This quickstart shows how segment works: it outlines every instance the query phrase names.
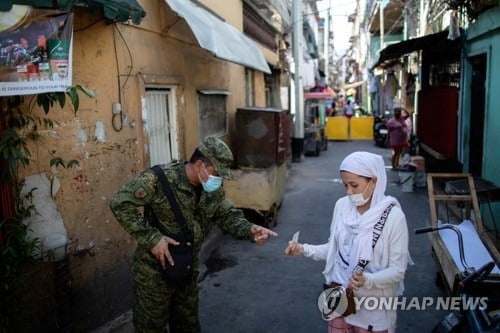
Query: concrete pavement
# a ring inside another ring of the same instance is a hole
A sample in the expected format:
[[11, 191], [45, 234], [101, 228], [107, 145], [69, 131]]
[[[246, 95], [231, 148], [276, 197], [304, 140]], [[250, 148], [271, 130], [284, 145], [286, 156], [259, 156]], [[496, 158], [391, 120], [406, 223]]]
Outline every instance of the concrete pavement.
[[[207, 271], [200, 285], [200, 317], [203, 333], [238, 332], [246, 333], [295, 332], [301, 333], [326, 332], [326, 322], [322, 320], [317, 304], [317, 298], [322, 290], [324, 262], [318, 262], [302, 257], [288, 257], [282, 252], [294, 232], [300, 230], [300, 242], [315, 244], [325, 243], [328, 239], [330, 219], [335, 201], [346, 193], [339, 177], [338, 168], [343, 158], [351, 152], [359, 150], [374, 152], [383, 156], [387, 166], [390, 166], [391, 150], [375, 147], [371, 141], [352, 141], [348, 142], [329, 142], [329, 149], [317, 157], [306, 157], [302, 163], [294, 163], [290, 166], [285, 196], [278, 217], [278, 225], [274, 229], [280, 235], [262, 247], [248, 242], [234, 240], [227, 236], [220, 237], [212, 255], [207, 261]], [[398, 198], [407, 217], [410, 234], [410, 250], [416, 265], [408, 268], [405, 281], [406, 288], [405, 296], [434, 297], [444, 295], [434, 284], [436, 269], [431, 256], [431, 245], [426, 235], [415, 236], [411, 231], [416, 227], [425, 225], [430, 217], [426, 189], [419, 189], [410, 193], [403, 192], [398, 184], [398, 173], [388, 170], [388, 188], [386, 193]], [[425, 311], [399, 311], [397, 332], [421, 333], [429, 331], [447, 312], [429, 310]], [[92, 333], [115, 332], [133, 332], [130, 311]]]

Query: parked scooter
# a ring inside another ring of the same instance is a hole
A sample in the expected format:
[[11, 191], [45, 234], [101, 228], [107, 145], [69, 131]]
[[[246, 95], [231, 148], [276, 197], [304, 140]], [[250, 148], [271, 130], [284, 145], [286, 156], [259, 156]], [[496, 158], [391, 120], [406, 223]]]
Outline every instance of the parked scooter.
[[375, 116], [374, 120], [373, 131], [375, 145], [379, 147], [386, 148], [388, 147], [388, 142], [387, 138], [388, 134], [387, 124], [387, 120], [389, 117], [390, 113], [386, 110], [385, 115], [379, 115]]

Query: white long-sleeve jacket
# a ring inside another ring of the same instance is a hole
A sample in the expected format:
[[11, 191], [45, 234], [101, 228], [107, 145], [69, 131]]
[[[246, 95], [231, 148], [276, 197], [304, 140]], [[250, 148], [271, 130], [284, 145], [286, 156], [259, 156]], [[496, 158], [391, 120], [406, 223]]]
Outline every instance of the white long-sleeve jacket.
[[[373, 260], [368, 265], [363, 273], [366, 279], [364, 286], [354, 293], [356, 297], [391, 297], [401, 295], [403, 291], [403, 281], [409, 257], [408, 246], [408, 232], [406, 218], [400, 207], [394, 206], [389, 214], [381, 235], [375, 247]], [[336, 202], [330, 229], [330, 235], [328, 243], [317, 245], [304, 244], [304, 255], [315, 260], [327, 260], [323, 273], [326, 282], [330, 284], [334, 264], [334, 260], [337, 249], [337, 238], [333, 231], [339, 215], [348, 203], [349, 197], [343, 197]], [[371, 325], [374, 331], [388, 329], [393, 332], [396, 322], [396, 311], [368, 310], [362, 308], [356, 313], [345, 318], [347, 322], [353, 325], [365, 328]], [[371, 243], [366, 245], [371, 246]]]

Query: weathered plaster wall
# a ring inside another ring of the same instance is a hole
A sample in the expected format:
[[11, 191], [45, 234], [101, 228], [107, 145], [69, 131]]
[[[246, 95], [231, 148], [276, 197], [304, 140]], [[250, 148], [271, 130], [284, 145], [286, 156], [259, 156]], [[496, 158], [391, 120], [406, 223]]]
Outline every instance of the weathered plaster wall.
[[[234, 117], [237, 108], [246, 106], [245, 99], [245, 70], [243, 66], [227, 63], [231, 68], [229, 75], [229, 85], [231, 88], [231, 94], [228, 98], [228, 133], [227, 142], [233, 147], [235, 146], [234, 139], [231, 134], [235, 130]], [[239, 0], [235, 1], [204, 0], [199, 1], [215, 12], [229, 24], [241, 31], [243, 30], [243, 1]], [[265, 106], [265, 93], [264, 74], [254, 70], [253, 89], [255, 106]], [[267, 61], [272, 64], [276, 63], [278, 58], [277, 54], [272, 52], [264, 47], [258, 45], [260, 50], [262, 51]]]
[[[69, 255], [69, 275], [72, 297], [66, 305], [75, 316], [76, 331], [84, 331], [112, 318], [130, 307], [132, 292], [130, 270], [131, 257], [136, 243], [115, 220], [108, 206], [111, 197], [118, 187], [150, 165], [146, 147], [148, 140], [143, 129], [141, 109], [146, 86], [155, 84], [176, 86], [180, 152], [181, 158], [188, 158], [200, 139], [198, 135], [198, 106], [197, 89], [228, 89], [229, 132], [234, 128], [233, 120], [236, 108], [245, 105], [245, 67], [218, 59], [199, 47], [186, 23], [182, 19], [174, 24], [173, 14], [163, 1], [139, 1], [148, 14], [140, 26], [121, 24], [112, 25], [82, 10], [76, 10], [73, 55], [73, 84], [79, 84], [96, 92], [96, 99], [90, 99], [81, 95], [80, 109], [76, 115], [68, 106], [61, 110], [55, 108], [49, 115], [57, 121], [56, 127], [42, 133], [41, 141], [33, 146], [34, 160], [30, 168], [23, 172], [27, 175], [40, 172], [52, 173], [49, 167], [50, 149], [66, 160], [75, 159], [81, 164], [77, 168], [52, 170], [61, 182], [61, 188], [55, 199], [63, 217], [65, 226], [72, 241], [69, 248], [70, 253], [95, 245], [90, 254], [84, 252], [79, 256]], [[223, 2], [205, 1], [240, 30], [242, 22], [241, 1]], [[121, 102], [124, 117], [123, 128], [119, 131], [114, 130], [112, 124], [112, 103]], [[255, 75], [257, 104], [263, 106], [264, 86], [262, 72]]]
[[230, 1], [210, 0], [201, 0], [200, 2], [225, 20], [229, 24], [241, 31], [243, 30], [243, 18], [242, 14], [243, 10], [243, 0]]

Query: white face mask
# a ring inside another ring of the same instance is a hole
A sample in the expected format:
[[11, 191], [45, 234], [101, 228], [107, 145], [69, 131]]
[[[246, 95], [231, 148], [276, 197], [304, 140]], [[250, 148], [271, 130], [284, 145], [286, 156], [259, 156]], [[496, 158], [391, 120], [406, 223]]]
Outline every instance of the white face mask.
[[371, 194], [365, 200], [364, 195], [365, 191], [368, 189], [370, 184], [371, 180], [370, 181], [366, 186], [362, 193], [355, 194], [349, 195], [349, 198], [352, 204], [357, 207], [365, 205], [370, 199]]

